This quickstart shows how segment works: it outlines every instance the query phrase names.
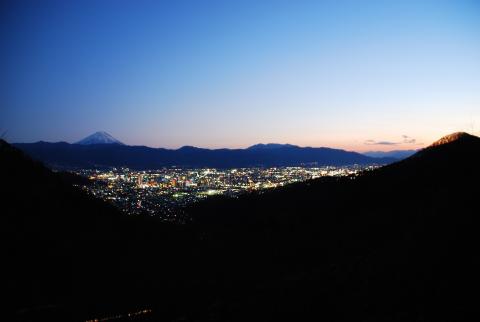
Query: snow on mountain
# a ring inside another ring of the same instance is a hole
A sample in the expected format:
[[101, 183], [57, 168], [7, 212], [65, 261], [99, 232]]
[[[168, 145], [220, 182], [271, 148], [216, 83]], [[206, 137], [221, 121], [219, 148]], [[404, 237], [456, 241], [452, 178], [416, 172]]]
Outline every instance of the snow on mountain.
[[106, 132], [102, 131], [99, 131], [75, 143], [78, 144], [84, 145], [101, 144], [115, 144], [124, 145], [124, 144]]

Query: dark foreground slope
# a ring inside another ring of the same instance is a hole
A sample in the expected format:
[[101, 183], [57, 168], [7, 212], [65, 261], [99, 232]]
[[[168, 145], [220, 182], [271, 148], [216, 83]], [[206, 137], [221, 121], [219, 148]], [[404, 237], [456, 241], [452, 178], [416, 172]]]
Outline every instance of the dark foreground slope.
[[[239, 284], [243, 306], [237, 308], [234, 314], [244, 314], [244, 320], [263, 313], [266, 319], [304, 320], [310, 317], [349, 321], [451, 321], [466, 320], [469, 315], [476, 312], [477, 306], [474, 294], [478, 288], [479, 256], [478, 249], [480, 245], [478, 191], [480, 156], [480, 138], [463, 134], [450, 143], [428, 148], [405, 160], [366, 174], [356, 179], [325, 179], [293, 186], [258, 197], [246, 197], [234, 202], [213, 200], [191, 211], [211, 232], [206, 238], [222, 255], [222, 268], [218, 272], [236, 272], [235, 279], [242, 280]], [[233, 276], [224, 276], [226, 284]]]
[[148, 219], [121, 217], [110, 207], [79, 194], [55, 180], [51, 173], [22, 156], [24, 163], [17, 161], [18, 150], [13, 161], [3, 157], [7, 145], [2, 145], [2, 194], [7, 212], [2, 213], [2, 233], [8, 237], [10, 274], [4, 276], [8, 292], [13, 292], [14, 308], [53, 307], [73, 318], [132, 310], [143, 305], [153, 309], [151, 319], [171, 321], [246, 321], [311, 320], [344, 321], [461, 321], [477, 311], [476, 297], [471, 292], [478, 290], [479, 254], [478, 190], [480, 155], [480, 138], [461, 134], [452, 141], [423, 150], [410, 158], [356, 178], [326, 178], [256, 195], [248, 195], [235, 200], [215, 198], [187, 210], [194, 222], [183, 226], [165, 226]]
[[[112, 206], [91, 197], [70, 185], [72, 178], [52, 172], [39, 163], [33, 161], [18, 150], [0, 140], [0, 176], [2, 255], [2, 267], [1, 284], [7, 309], [1, 312], [2, 320], [17, 321], [83, 321], [88, 318], [131, 311], [147, 306], [152, 296], [151, 288], [155, 289], [155, 300], [165, 304], [170, 308], [175, 309], [171, 301], [178, 301], [177, 289], [181, 288], [181, 278], [194, 257], [191, 253], [192, 235], [185, 227], [166, 225], [148, 217], [127, 217]], [[164, 312], [167, 317], [172, 312]]]

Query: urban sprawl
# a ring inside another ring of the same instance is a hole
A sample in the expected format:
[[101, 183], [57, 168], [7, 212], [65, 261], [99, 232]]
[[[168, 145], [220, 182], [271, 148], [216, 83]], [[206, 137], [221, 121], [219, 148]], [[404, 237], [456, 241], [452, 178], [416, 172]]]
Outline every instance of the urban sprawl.
[[361, 171], [374, 169], [376, 165], [364, 166], [353, 165], [340, 167], [329, 166], [321, 167], [284, 167], [262, 168], [215, 169], [209, 168], [193, 169], [173, 167], [146, 171], [137, 171], [126, 168], [114, 168], [106, 170], [95, 170], [87, 169], [75, 171], [76, 173], [90, 179], [90, 184], [81, 187], [95, 196], [112, 203], [128, 214], [137, 214], [146, 213], [150, 215], [157, 216], [166, 221], [184, 221], [181, 208], [190, 204], [214, 195], [221, 195], [236, 197], [243, 193], [257, 191], [284, 186], [291, 183], [300, 182], [326, 176], [349, 176], [353, 178]]

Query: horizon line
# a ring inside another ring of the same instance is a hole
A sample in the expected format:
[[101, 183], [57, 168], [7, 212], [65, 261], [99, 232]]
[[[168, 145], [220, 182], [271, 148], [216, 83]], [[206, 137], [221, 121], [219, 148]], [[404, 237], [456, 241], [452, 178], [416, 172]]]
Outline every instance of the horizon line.
[[[418, 148], [410, 147], [412, 148], [393, 148], [388, 150], [376, 149], [368, 149], [360, 150], [337, 147], [326, 145], [319, 146], [303, 145], [305, 146], [289, 143], [268, 142], [266, 143], [261, 142], [240, 147], [205, 147], [186, 144], [176, 147], [152, 146], [141, 144], [126, 144], [122, 142], [122, 144], [114, 143], [107, 143], [89, 144], [91, 145], [112, 144], [123, 145], [133, 147], [145, 147], [153, 149], [178, 150], [185, 148], [191, 148], [207, 150], [245, 150], [253, 147], [257, 145], [272, 145], [289, 146], [299, 148], [310, 148], [315, 149], [322, 148], [338, 150], [343, 150], [343, 151], [360, 153], [360, 154], [372, 152], [379, 152], [410, 151], [417, 151], [423, 149], [426, 145], [422, 143], [418, 144]], [[2, 139], [11, 144], [34, 144], [41, 143], [56, 144], [63, 143], [73, 145], [85, 145], [83, 144], [79, 144], [78, 141], [74, 142], [70, 142], [62, 140], [58, 141], [48, 141], [42, 140], [27, 142], [10, 142], [6, 139]], [[375, 146], [382, 146], [380, 143]]]

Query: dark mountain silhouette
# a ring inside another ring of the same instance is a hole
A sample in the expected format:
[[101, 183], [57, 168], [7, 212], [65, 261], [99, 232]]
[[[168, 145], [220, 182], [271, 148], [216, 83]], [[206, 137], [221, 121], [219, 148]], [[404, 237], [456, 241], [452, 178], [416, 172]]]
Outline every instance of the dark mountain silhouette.
[[299, 146], [288, 144], [281, 144], [273, 143], [270, 143], [266, 144], [256, 144], [249, 147], [247, 149], [253, 150], [272, 149], [291, 148], [295, 149], [296, 148], [300, 148]]
[[457, 141], [466, 141], [464, 140], [470, 141], [475, 140], [475, 137], [465, 132], [456, 132], [449, 135], [447, 135], [432, 143], [430, 147], [433, 147], [438, 146]]
[[168, 166], [209, 167], [227, 168], [233, 167], [270, 166], [294, 166], [304, 164], [330, 165], [373, 164], [386, 164], [396, 160], [391, 158], [371, 158], [355, 152], [326, 148], [303, 148], [291, 145], [261, 145], [253, 146], [247, 149], [216, 149], [212, 150], [187, 146], [174, 150], [159, 148], [151, 148], [143, 146], [130, 146], [115, 144], [92, 144], [88, 145], [70, 144], [64, 142], [56, 143], [37, 142], [26, 144], [14, 144], [19, 148], [34, 158], [56, 167], [119, 167], [123, 166], [136, 169], [153, 169]]
[[391, 151], [370, 151], [362, 153], [364, 155], [375, 158], [393, 158], [399, 160], [404, 159], [416, 153], [418, 151], [416, 150], [393, 150]]
[[169, 303], [178, 299], [178, 293], [171, 285], [180, 285], [178, 279], [191, 264], [191, 249], [193, 234], [186, 232], [186, 227], [162, 224], [148, 216], [129, 217], [121, 213], [114, 207], [88, 195], [69, 183], [79, 183], [80, 178], [62, 173], [53, 173], [38, 162], [33, 161], [19, 150], [0, 140], [0, 194], [2, 198], [1, 225], [3, 265], [2, 286], [7, 311], [2, 311], [2, 319], [9, 321], [84, 321], [101, 313], [105, 314], [122, 312], [126, 310], [134, 311], [139, 304], [143, 308], [152, 294], [148, 291], [152, 284], [158, 290], [162, 284], [166, 291], [157, 291], [155, 296]]
[[72, 191], [53, 174], [6, 144], [1, 149], [2, 191], [7, 211], [2, 213], [2, 231], [10, 242], [5, 263], [14, 267], [4, 276], [8, 291], [15, 295], [16, 307], [58, 307], [75, 317], [100, 317], [145, 305], [152, 309], [152, 320], [189, 321], [292, 321], [316, 320], [337, 321], [469, 321], [477, 311], [478, 303], [474, 295], [480, 285], [478, 189], [474, 188], [480, 179], [480, 139], [466, 133], [433, 145], [404, 160], [352, 178], [323, 178], [260, 193], [247, 194], [236, 199], [214, 197], [184, 210], [193, 220], [182, 226], [162, 225], [151, 218], [119, 216], [116, 211], [103, 203]]
[[[240, 270], [244, 276], [249, 273], [262, 278], [263, 288], [275, 291], [252, 295], [248, 303], [261, 303], [275, 312], [264, 313], [272, 319], [299, 320], [310, 318], [346, 321], [356, 320], [373, 321], [419, 320], [428, 321], [467, 320], [477, 309], [471, 294], [480, 286], [478, 272], [480, 268], [476, 249], [480, 246], [480, 237], [477, 232], [480, 221], [477, 204], [478, 192], [474, 185], [480, 181], [480, 138], [464, 134], [441, 145], [435, 144], [404, 160], [365, 174], [354, 180], [347, 178], [325, 178], [291, 186], [258, 196], [250, 195], [234, 201], [222, 199], [210, 200], [192, 209], [193, 216], [209, 228], [212, 233], [208, 238], [212, 244], [225, 246], [219, 250], [225, 263]], [[244, 316], [254, 315], [258, 308], [251, 304], [251, 311]], [[245, 283], [246, 288], [256, 286]]]

